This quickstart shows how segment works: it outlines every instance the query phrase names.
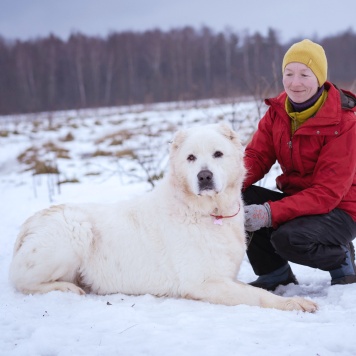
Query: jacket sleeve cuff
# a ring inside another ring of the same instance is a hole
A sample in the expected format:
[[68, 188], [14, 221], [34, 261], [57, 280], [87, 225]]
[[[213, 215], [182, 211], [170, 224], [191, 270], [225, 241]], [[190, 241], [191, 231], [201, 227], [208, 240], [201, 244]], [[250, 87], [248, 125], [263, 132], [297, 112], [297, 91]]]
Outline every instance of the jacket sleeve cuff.
[[268, 219], [266, 227], [271, 227], [272, 225], [272, 217], [270, 205], [267, 202], [262, 205], [266, 208], [268, 216]]

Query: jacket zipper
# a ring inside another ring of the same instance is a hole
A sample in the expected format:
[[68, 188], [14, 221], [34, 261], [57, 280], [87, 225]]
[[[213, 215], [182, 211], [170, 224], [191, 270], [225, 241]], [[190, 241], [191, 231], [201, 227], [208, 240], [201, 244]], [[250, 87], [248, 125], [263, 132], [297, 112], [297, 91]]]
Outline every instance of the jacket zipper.
[[291, 164], [294, 170], [293, 158], [292, 151], [293, 148], [292, 139], [293, 138], [290, 138], [290, 140], [287, 144], [289, 149], [290, 155]]

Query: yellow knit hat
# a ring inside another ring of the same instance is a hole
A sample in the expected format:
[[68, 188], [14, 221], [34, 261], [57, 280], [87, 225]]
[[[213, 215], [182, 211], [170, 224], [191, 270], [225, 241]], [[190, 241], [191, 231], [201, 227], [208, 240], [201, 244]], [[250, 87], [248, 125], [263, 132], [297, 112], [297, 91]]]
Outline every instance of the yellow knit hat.
[[323, 85], [327, 79], [327, 59], [323, 47], [318, 44], [311, 41], [305, 38], [303, 41], [296, 43], [289, 48], [284, 57], [282, 65], [282, 74], [286, 66], [286, 65], [292, 62], [297, 62], [302, 63], [309, 67], [318, 79], [319, 87]]

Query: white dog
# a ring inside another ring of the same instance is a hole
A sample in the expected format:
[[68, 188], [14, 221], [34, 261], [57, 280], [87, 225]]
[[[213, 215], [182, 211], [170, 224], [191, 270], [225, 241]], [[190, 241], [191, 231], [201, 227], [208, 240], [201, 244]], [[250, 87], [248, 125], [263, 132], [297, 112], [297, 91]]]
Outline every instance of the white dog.
[[87, 292], [100, 294], [121, 293], [134, 295], [147, 294], [158, 296], [180, 297], [227, 305], [241, 304], [286, 310], [316, 311], [317, 307], [313, 302], [299, 297], [285, 298], [235, 280], [245, 252], [244, 214], [240, 191], [245, 173], [243, 162], [243, 149], [237, 135], [225, 123], [179, 131], [175, 136], [170, 151], [170, 167], [166, 176], [156, 189], [140, 198], [111, 205], [90, 204], [53, 206], [37, 213], [24, 223], [18, 237], [10, 270], [10, 279], [18, 290], [25, 293], [44, 293], [57, 290], [74, 292], [80, 294]]

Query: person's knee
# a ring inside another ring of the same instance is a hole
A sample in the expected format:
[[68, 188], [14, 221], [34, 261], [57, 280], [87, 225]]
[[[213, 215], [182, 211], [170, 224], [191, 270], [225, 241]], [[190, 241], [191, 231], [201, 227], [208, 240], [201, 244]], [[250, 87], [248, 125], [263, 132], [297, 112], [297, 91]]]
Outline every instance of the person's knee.
[[284, 196], [284, 194], [279, 192], [268, 189], [263, 187], [253, 185], [249, 187], [241, 194], [246, 205], [255, 204], [262, 204], [270, 200], [272, 201], [276, 201], [282, 199]]
[[257, 202], [257, 198], [256, 193], [254, 187], [255, 186], [251, 186], [245, 190], [242, 194], [243, 201], [244, 201], [246, 205], [254, 204]]

